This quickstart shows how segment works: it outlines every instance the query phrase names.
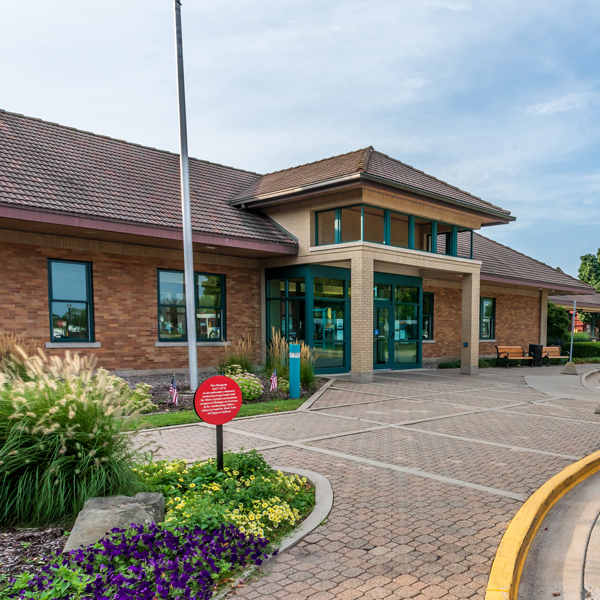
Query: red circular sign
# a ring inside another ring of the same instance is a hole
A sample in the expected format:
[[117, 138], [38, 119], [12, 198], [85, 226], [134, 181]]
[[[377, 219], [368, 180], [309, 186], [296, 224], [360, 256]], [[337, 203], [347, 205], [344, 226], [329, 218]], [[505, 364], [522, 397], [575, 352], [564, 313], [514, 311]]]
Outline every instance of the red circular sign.
[[207, 423], [214, 425], [222, 425], [233, 419], [238, 413], [241, 407], [242, 401], [242, 394], [239, 386], [233, 379], [221, 375], [217, 375], [205, 380], [197, 389], [194, 396], [194, 408], [198, 416]]

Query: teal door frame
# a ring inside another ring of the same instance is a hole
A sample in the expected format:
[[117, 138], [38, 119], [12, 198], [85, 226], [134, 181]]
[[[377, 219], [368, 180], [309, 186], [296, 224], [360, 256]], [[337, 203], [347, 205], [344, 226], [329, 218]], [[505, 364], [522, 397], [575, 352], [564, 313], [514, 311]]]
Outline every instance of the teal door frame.
[[[374, 272], [374, 284], [388, 285], [392, 285], [390, 299], [380, 299], [374, 298], [374, 318], [375, 320], [376, 306], [389, 307], [390, 323], [390, 330], [388, 342], [389, 346], [388, 357], [388, 363], [384, 365], [375, 365], [376, 354], [375, 343], [373, 343], [373, 366], [374, 370], [385, 369], [392, 369], [396, 370], [421, 368], [422, 364], [422, 309], [423, 301], [422, 278], [411, 276], [396, 275], [387, 273]], [[417, 319], [417, 340], [409, 340], [417, 345], [417, 363], [397, 364], [395, 361], [395, 328], [396, 306], [404, 304], [415, 305], [412, 303], [396, 303], [395, 298], [395, 288], [405, 286], [414, 287], [418, 289]]]
[[[265, 289], [267, 309], [266, 322], [268, 330], [270, 306], [268, 292], [268, 281], [274, 279], [286, 279], [298, 277], [305, 277], [305, 299], [306, 319], [305, 342], [314, 350], [314, 308], [315, 304], [314, 285], [314, 278], [329, 278], [343, 280], [344, 284], [344, 299], [316, 297], [318, 299], [329, 300], [333, 303], [340, 303], [344, 310], [343, 327], [344, 331], [343, 352], [343, 367], [315, 368], [316, 374], [328, 374], [348, 372], [351, 368], [351, 353], [350, 342], [351, 338], [350, 297], [349, 291], [351, 278], [351, 269], [318, 265], [298, 265], [296, 266], [265, 269]], [[270, 331], [267, 331], [267, 340], [270, 340]], [[287, 302], [286, 304], [286, 323], [287, 319]]]

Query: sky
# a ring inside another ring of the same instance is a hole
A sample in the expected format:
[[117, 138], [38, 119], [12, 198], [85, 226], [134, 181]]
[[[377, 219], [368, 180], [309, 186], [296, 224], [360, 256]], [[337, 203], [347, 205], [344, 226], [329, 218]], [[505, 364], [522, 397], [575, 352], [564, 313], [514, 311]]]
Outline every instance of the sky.
[[[600, 244], [600, 3], [595, 0], [387, 0], [270, 0], [183, 1], [182, 10], [189, 144], [191, 156], [262, 173], [278, 170], [369, 146], [511, 211], [518, 220], [508, 225], [485, 228], [483, 234], [576, 277], [581, 255], [598, 251]], [[140, 144], [178, 152], [178, 137], [173, 0], [87, 0], [78, 4], [64, 0], [30, 0], [26, 3], [3, 2], [0, 28], [0, 108]]]

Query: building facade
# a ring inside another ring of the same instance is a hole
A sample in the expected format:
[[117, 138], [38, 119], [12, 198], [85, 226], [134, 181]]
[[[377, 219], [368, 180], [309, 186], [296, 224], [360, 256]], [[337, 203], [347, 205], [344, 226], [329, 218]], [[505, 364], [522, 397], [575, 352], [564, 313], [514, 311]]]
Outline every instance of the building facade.
[[[587, 294], [592, 288], [565, 274], [476, 233], [483, 227], [510, 223], [514, 218], [505, 210], [369, 148], [264, 176], [193, 159], [190, 163], [195, 275], [194, 286], [199, 368], [214, 369], [234, 335], [252, 338], [255, 363], [262, 361], [274, 330], [291, 340], [303, 340], [314, 348], [319, 373], [351, 372], [354, 381], [370, 381], [374, 370], [417, 368], [427, 361], [460, 359], [463, 373], [476, 374], [479, 356], [495, 355], [495, 345], [544, 343], [548, 294]], [[180, 370], [187, 366], [185, 302], [177, 155], [0, 111], [0, 272], [3, 284], [1, 331], [23, 333], [42, 342], [49, 353], [94, 353], [102, 366], [113, 371]]]

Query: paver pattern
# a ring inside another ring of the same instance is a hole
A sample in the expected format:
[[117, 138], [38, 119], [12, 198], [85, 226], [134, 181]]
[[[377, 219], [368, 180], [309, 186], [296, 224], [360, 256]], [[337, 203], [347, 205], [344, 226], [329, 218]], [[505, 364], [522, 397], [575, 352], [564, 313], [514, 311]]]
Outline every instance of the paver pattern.
[[[483, 598], [491, 564], [505, 527], [530, 493], [574, 460], [600, 448], [600, 416], [593, 413], [595, 403], [546, 396], [526, 386], [524, 375], [558, 375], [562, 367], [538, 369], [517, 368], [483, 370], [478, 377], [461, 376], [457, 371], [377, 372], [374, 384], [355, 384], [340, 376], [307, 411], [239, 419], [225, 426], [225, 447], [233, 449], [258, 447], [271, 464], [309, 469], [329, 477], [334, 491], [334, 506], [327, 521], [287, 553], [267, 562], [260, 574], [235, 592], [240, 599], [335, 600], [415, 598], [419, 600]], [[202, 458], [214, 455], [214, 427], [195, 425], [139, 434], [139, 440], [157, 448], [155, 457]]]

